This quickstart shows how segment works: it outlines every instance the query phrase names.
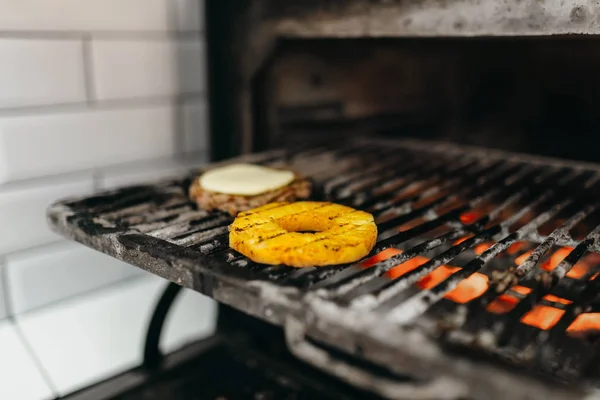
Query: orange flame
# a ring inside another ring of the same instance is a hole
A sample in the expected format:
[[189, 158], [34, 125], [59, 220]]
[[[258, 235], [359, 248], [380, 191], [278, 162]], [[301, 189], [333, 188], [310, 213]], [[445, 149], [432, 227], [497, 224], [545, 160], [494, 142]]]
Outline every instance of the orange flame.
[[[457, 303], [463, 304], [468, 302], [477, 297], [481, 296], [487, 288], [488, 277], [483, 274], [479, 273], [474, 273], [469, 277], [461, 281], [454, 290], [447, 293], [444, 297]], [[423, 289], [428, 289], [434, 287], [452, 274], [461, 268], [442, 265], [434, 270], [429, 274], [422, 278], [417, 282], [417, 286]], [[392, 268], [385, 275], [391, 279], [395, 279], [413, 270], [429, 260], [429, 258], [418, 256]], [[401, 253], [403, 251], [394, 248], [390, 248], [372, 257], [361, 264], [363, 267], [370, 267], [379, 262]]]

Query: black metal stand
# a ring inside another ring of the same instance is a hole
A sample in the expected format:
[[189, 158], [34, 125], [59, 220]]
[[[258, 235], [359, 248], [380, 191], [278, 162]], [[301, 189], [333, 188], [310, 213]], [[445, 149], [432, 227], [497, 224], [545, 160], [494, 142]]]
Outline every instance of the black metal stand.
[[153, 369], [160, 365], [163, 356], [160, 350], [160, 339], [165, 320], [172, 305], [177, 296], [183, 287], [169, 281], [156, 306], [148, 327], [145, 341], [144, 350], [143, 367], [149, 369]]

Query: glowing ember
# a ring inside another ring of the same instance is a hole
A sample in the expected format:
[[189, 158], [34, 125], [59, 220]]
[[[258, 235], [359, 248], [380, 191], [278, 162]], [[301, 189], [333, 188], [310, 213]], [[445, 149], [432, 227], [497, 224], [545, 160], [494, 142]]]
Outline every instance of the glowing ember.
[[[475, 273], [461, 281], [455, 288], [443, 297], [461, 305], [482, 295], [488, 289], [488, 279], [486, 275], [479, 273]], [[560, 319], [566, 311], [550, 306], [542, 305], [536, 305], [520, 319], [522, 323], [544, 330], [552, 328]], [[513, 309], [520, 300], [515, 294], [524, 295], [531, 293], [531, 289], [524, 286], [515, 285], [508, 292], [501, 295], [486, 307], [486, 311], [497, 314], [504, 314]], [[457, 267], [442, 265], [418, 281], [416, 286], [424, 290], [432, 288], [439, 284], [461, 268]], [[588, 313], [578, 316], [568, 328], [568, 332], [578, 334], [587, 331], [600, 331], [600, 313]], [[394, 267], [385, 274], [388, 278], [395, 279], [400, 277], [430, 260], [426, 257], [418, 256]], [[360, 264], [365, 267], [370, 267], [397, 254], [401, 255], [402, 251], [391, 247]], [[547, 270], [553, 270], [566, 256], [573, 249], [566, 247], [555, 251], [549, 259], [542, 267]], [[547, 301], [567, 305], [572, 303], [572, 301], [550, 294], [542, 298]], [[531, 254], [533, 249], [514, 259], [517, 265], [521, 264]], [[476, 246], [474, 250], [476, 254], [480, 254], [492, 245], [485, 243]], [[586, 271], [576, 270], [579, 277], [590, 271], [590, 265], [586, 262], [582, 268]], [[523, 244], [519, 243], [513, 249], [509, 248], [509, 252], [516, 252], [523, 249]], [[466, 236], [456, 241], [463, 241], [471, 236]]]
[[[394, 267], [385, 274], [391, 279], [395, 279], [407, 273], [416, 268], [420, 265], [428, 261], [428, 259], [424, 257], [417, 256], [399, 265]], [[365, 261], [361, 265], [365, 267], [370, 267], [377, 263], [392, 257], [392, 256], [403, 253], [402, 251], [394, 248], [389, 248]]]
[[567, 332], [573, 333], [577, 332], [592, 331], [600, 332], [600, 313], [585, 313], [578, 316], [571, 324], [567, 329]]
[[456, 240], [453, 244], [453, 245], [457, 245], [472, 237], [474, 235], [470, 234]]
[[553, 269], [564, 260], [573, 249], [574, 248], [568, 247], [564, 247], [555, 251], [552, 255], [550, 259], [550, 264], [551, 269]]
[[[565, 311], [553, 307], [542, 305], [536, 305], [520, 319], [522, 323], [545, 330], [549, 329], [557, 323]], [[486, 307], [487, 311], [497, 314], [503, 314], [508, 312], [513, 309], [520, 300], [512, 294], [503, 294]], [[568, 304], [572, 303], [571, 301], [548, 293], [543, 299], [549, 301], [564, 304]], [[513, 286], [511, 290], [522, 295], [526, 295], [530, 293], [531, 289], [521, 286]]]
[[[550, 259], [543, 264], [541, 268], [548, 271], [551, 271], [557, 267], [569, 254], [574, 248], [568, 247], [564, 247], [557, 250], [551, 255]], [[590, 271], [591, 267], [585, 259], [583, 259], [578, 262], [567, 272], [566, 276], [575, 279], [579, 279], [583, 277]]]
[[543, 330], [547, 330], [554, 326], [562, 316], [565, 311], [552, 307], [541, 305], [536, 305], [532, 310], [527, 313], [521, 318], [521, 322], [525, 324], [539, 328]]
[[526, 295], [530, 293], [531, 293], [532, 290], [530, 288], [523, 286], [516, 285], [518, 286], [512, 286], [511, 290], [522, 295]]
[[505, 294], [503, 294], [489, 304], [486, 308], [487, 311], [492, 313], [499, 314], [503, 314], [511, 310], [515, 307], [519, 300], [515, 297]]
[[492, 243], [481, 243], [474, 248], [474, 251], [476, 255], [480, 255], [482, 254], [492, 246]]
[[[513, 309], [519, 301], [518, 298], [510, 294], [505, 294], [501, 295], [489, 304], [486, 308], [487, 311], [498, 314], [502, 314], [507, 312]], [[517, 285], [512, 287], [511, 290], [515, 292], [520, 294], [525, 295], [531, 292], [531, 289], [526, 287]]]
[[481, 213], [476, 211], [468, 211], [462, 214], [461, 214], [459, 218], [462, 223], [465, 224], [471, 224], [481, 218]]
[[572, 301], [550, 294], [549, 294], [545, 296], [544, 295], [543, 299], [552, 302], [559, 303], [567, 305], [572, 303]]
[[[487, 288], [488, 277], [480, 273], [475, 273], [468, 278], [461, 281], [456, 288], [445, 295], [444, 297], [457, 303], [466, 303], [477, 297], [481, 296]], [[417, 286], [423, 289], [428, 289], [434, 287], [452, 274], [461, 268], [455, 267], [443, 266], [439, 267], [427, 275], [417, 282]], [[392, 268], [385, 275], [391, 279], [395, 279], [411, 271], [429, 260], [429, 258], [418, 256]], [[369, 267], [402, 252], [401, 250], [390, 248], [372, 257], [361, 264], [363, 267]]]
[[[479, 273], [475, 273], [470, 276], [459, 283], [455, 289], [447, 293], [444, 297], [457, 303], [462, 304], [466, 303], [482, 295], [486, 290], [488, 286], [488, 279], [486, 275]], [[429, 274], [421, 279], [417, 284], [421, 289], [430, 289], [438, 284], [460, 269], [459, 267], [440, 266]]]
[[526, 242], [516, 242], [511, 245], [510, 245], [506, 251], [508, 254], [513, 255], [515, 254], [524, 248], [526, 244], [524, 243]]
[[394, 248], [389, 248], [377, 254], [361, 263], [361, 266], [368, 267], [370, 267], [395, 255], [398, 254], [402, 253], [402, 251]]
[[516, 265], [520, 265], [532, 254], [534, 250], [530, 250], [522, 254], [515, 259], [515, 263]]

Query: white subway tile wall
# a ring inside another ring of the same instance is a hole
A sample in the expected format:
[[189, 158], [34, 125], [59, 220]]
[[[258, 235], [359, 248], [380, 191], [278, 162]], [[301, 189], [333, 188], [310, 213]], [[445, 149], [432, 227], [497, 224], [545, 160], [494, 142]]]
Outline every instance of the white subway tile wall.
[[135, 184], [143, 184], [176, 177], [205, 165], [208, 160], [206, 153], [201, 152], [192, 154], [187, 157], [176, 160], [171, 159], [159, 160], [153, 160], [150, 162], [144, 162], [125, 168], [121, 166], [112, 168], [108, 168], [104, 170], [98, 181], [99, 188], [104, 189], [110, 189]]
[[0, 118], [0, 157], [4, 158], [6, 164], [0, 174], [7, 181], [69, 172], [167, 156], [175, 156], [177, 152], [177, 142], [174, 117], [175, 113], [172, 106], [146, 106], [148, 107], [101, 110], [97, 109], [84, 111], [31, 116], [16, 116]]
[[204, 88], [202, 49], [199, 39], [174, 41], [166, 39], [140, 41], [136, 40], [91, 40], [91, 59], [95, 92], [95, 99], [99, 101], [117, 99], [169, 96], [184, 93], [200, 93]]
[[[204, 0], [0, 0], [0, 207], [0, 377], [0, 399], [49, 399], [92, 383], [139, 363], [143, 332], [165, 281], [80, 245], [66, 241], [50, 231], [45, 220], [45, 208], [57, 199], [91, 193], [95, 190], [152, 181], [202, 166], [207, 161], [208, 135], [203, 19]], [[169, 320], [164, 348], [171, 351], [185, 341], [207, 335], [214, 326], [214, 302], [190, 291], [177, 304]], [[33, 360], [40, 359], [45, 375]]]
[[174, 28], [170, 23], [167, 12], [169, 0], [28, 0], [24, 1], [6, 0], [0, 0], [0, 29], [7, 31], [30, 32], [90, 32], [119, 31], [128, 32], [151, 31], [167, 31]]
[[93, 190], [93, 180], [91, 174], [81, 176], [67, 177], [36, 181], [29, 185], [18, 185], [16, 188], [12, 186], [7, 188], [0, 187], [0, 255], [14, 252], [54, 241], [60, 240], [59, 236], [53, 233], [49, 228], [45, 216], [47, 207], [53, 202], [61, 198], [77, 195], [83, 195], [89, 193]]
[[16, 39], [0, 39], [0, 104], [0, 108], [23, 107], [25, 106], [83, 102], [86, 98], [82, 51], [82, 42], [78, 40], [38, 40]]
[[61, 242], [41, 247], [26, 253], [22, 252], [6, 257], [5, 274], [7, 284], [11, 289], [9, 293], [13, 314], [20, 314], [49, 304], [64, 299], [129, 278], [139, 276], [143, 274], [142, 270], [135, 268], [101, 253], [74, 243]]

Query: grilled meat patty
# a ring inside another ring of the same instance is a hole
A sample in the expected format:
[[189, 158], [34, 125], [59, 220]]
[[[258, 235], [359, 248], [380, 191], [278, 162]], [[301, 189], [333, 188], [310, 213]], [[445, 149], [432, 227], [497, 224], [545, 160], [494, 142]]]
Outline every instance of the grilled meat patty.
[[273, 202], [290, 202], [302, 199], [306, 199], [310, 196], [312, 187], [310, 181], [296, 174], [295, 178], [292, 182], [285, 186], [256, 195], [248, 196], [220, 193], [206, 190], [200, 184], [200, 180], [195, 178], [189, 190], [189, 198], [196, 203], [198, 207], [209, 211], [218, 210], [224, 211], [235, 217], [240, 212], [249, 210]]

